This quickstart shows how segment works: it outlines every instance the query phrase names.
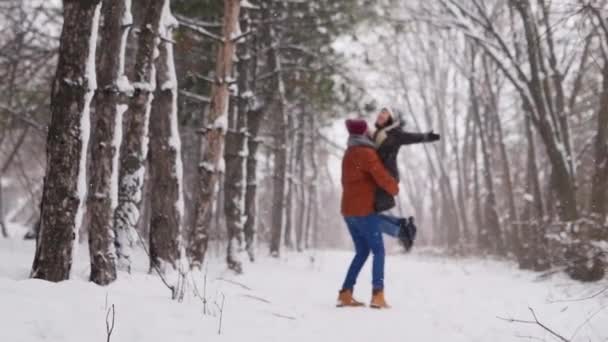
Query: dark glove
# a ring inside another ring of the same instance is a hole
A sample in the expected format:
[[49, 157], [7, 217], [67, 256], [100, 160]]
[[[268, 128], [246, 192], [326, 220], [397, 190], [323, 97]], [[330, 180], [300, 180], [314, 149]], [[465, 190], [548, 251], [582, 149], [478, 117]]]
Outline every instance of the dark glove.
[[430, 142], [432, 142], [440, 140], [440, 135], [435, 133], [432, 131], [428, 133], [427, 132], [427, 136], [426, 140]]

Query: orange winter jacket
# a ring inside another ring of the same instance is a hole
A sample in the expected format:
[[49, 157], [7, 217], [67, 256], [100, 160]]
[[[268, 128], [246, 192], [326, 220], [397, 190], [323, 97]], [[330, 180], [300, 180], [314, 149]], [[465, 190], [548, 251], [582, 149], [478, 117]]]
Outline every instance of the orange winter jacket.
[[344, 156], [342, 164], [342, 185], [343, 189], [341, 206], [342, 216], [366, 216], [375, 212], [374, 207], [374, 193], [378, 186], [394, 196], [398, 193], [398, 183], [388, 172], [379, 158], [376, 151], [373, 147], [363, 146], [353, 146], [348, 148]]

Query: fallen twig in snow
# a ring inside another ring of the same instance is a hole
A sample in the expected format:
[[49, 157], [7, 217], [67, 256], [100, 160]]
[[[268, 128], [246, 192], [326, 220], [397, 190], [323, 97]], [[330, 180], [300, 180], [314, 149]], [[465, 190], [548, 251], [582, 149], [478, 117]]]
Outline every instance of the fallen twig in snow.
[[286, 315], [275, 313], [271, 313], [273, 316], [286, 319], [291, 320], [296, 320], [296, 318], [292, 316], [288, 316]]
[[[113, 303], [112, 306], [107, 311], [106, 316], [106, 320], [107, 342], [110, 342], [112, 333], [113, 333], [114, 328], [115, 324], [115, 307]], [[110, 313], [111, 315], [111, 322], [110, 319]]]
[[584, 301], [596, 298], [600, 296], [605, 293], [608, 293], [608, 286], [600, 291], [596, 292], [596, 293], [586, 297], [583, 297], [575, 299], [552, 300], [547, 301], [550, 303], [560, 303], [575, 302]]
[[243, 294], [240, 296], [247, 298], [253, 299], [267, 304], [271, 304], [271, 301], [268, 300], [257, 296], [247, 294]]
[[531, 312], [534, 319], [533, 321], [529, 320], [525, 320], [510, 318], [496, 317], [499, 319], [506, 321], [510, 323], [533, 324], [540, 326], [542, 328], [561, 341], [566, 342], [570, 342], [570, 341], [544, 324], [540, 322], [534, 310], [530, 307], [529, 308], [530, 312]]
[[216, 305], [217, 306], [220, 312], [219, 323], [218, 331], [218, 335], [221, 335], [222, 327], [223, 316], [225, 300], [225, 296], [222, 292], [222, 299], [221, 306], [217, 305], [217, 302]]
[[605, 310], [608, 306], [608, 305], [604, 305], [597, 310], [588, 317], [587, 318], [584, 322], [579, 325], [571, 337], [571, 340], [573, 340], [583, 327], [587, 325], [596, 315]]
[[241, 283], [237, 282], [233, 280], [227, 279], [220, 277], [215, 279], [218, 280], [223, 281], [225, 282], [242, 287], [243, 289], [251, 291], [252, 289], [249, 287]]
[[526, 339], [540, 341], [547, 341], [545, 340], [537, 337], [525, 335], [517, 335], [515, 336], [522, 339]]

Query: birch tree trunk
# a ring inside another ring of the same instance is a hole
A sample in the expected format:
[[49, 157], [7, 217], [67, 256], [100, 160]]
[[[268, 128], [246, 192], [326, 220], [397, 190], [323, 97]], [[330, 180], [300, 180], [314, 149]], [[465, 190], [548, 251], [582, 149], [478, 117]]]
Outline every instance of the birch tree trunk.
[[100, 36], [104, 46], [100, 54], [98, 85], [95, 98], [96, 110], [95, 117], [95, 130], [92, 136], [93, 145], [91, 151], [91, 177], [88, 202], [90, 214], [89, 239], [89, 246], [91, 269], [90, 280], [100, 285], [106, 285], [116, 280], [116, 258], [114, 242], [115, 238], [113, 226], [113, 212], [117, 205], [117, 196], [118, 162], [120, 145], [122, 138], [122, 124], [123, 114], [127, 108], [126, 102], [130, 91], [125, 73], [125, 60], [126, 42], [132, 20], [130, 12], [130, 0], [104, 0], [102, 6], [103, 24]]
[[134, 89], [134, 93], [129, 103], [129, 107], [125, 113], [125, 131], [120, 153], [120, 162], [118, 186], [118, 204], [114, 212], [114, 226], [116, 238], [117, 267], [122, 270], [130, 271], [131, 265], [131, 236], [136, 230], [141, 217], [142, 205], [146, 172], [145, 165], [147, 159], [149, 136], [149, 120], [153, 95], [156, 85], [156, 74], [154, 64], [154, 56], [159, 40], [159, 25], [165, 0], [150, 0], [145, 7], [139, 6], [133, 8], [144, 8], [145, 12], [143, 21], [139, 31], [138, 48], [136, 56], [134, 77], [132, 85]]
[[160, 25], [161, 43], [159, 47], [159, 55], [155, 64], [157, 70], [156, 79], [157, 85], [152, 106], [150, 121], [150, 151], [149, 155], [150, 169], [151, 208], [150, 229], [150, 262], [152, 267], [158, 267], [162, 271], [166, 271], [170, 267], [174, 270], [178, 268], [181, 255], [181, 236], [184, 213], [183, 186], [183, 166], [181, 158], [181, 142], [178, 128], [177, 105], [177, 93], [178, 89], [173, 52], [173, 29], [177, 26], [177, 22], [170, 12], [170, 0], [165, 0]]
[[64, 22], [60, 39], [58, 64], [51, 94], [51, 121], [49, 127], [47, 141], [47, 167], [44, 180], [41, 208], [41, 222], [37, 246], [32, 268], [31, 277], [55, 282], [69, 279], [79, 229], [83, 218], [87, 186], [86, 175], [86, 156], [90, 132], [90, 105], [96, 86], [95, 59], [97, 36], [100, 12], [100, 1], [83, 0], [79, 1], [64, 1]]
[[199, 191], [196, 201], [194, 224], [190, 240], [189, 255], [192, 262], [191, 268], [201, 268], [207, 248], [213, 198], [218, 180], [218, 169], [223, 154], [224, 134], [226, 130], [229, 99], [229, 84], [231, 80], [233, 62], [236, 45], [234, 39], [238, 29], [240, 6], [240, 0], [224, 0], [224, 9], [222, 35], [223, 39], [217, 53], [215, 82], [212, 89], [211, 102], [209, 112], [207, 116], [210, 126], [203, 129], [203, 133], [201, 145], [201, 155], [199, 169]]

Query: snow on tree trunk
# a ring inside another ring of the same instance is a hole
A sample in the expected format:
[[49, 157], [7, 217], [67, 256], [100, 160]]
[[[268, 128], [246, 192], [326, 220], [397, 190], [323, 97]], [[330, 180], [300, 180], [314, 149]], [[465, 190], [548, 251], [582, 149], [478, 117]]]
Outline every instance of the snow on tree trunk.
[[47, 141], [47, 164], [41, 204], [41, 222], [37, 246], [31, 273], [31, 277], [53, 281], [60, 281], [69, 279], [73, 259], [76, 249], [77, 235], [83, 218], [87, 187], [86, 174], [86, 155], [90, 131], [90, 105], [96, 87], [95, 62], [95, 55], [100, 12], [100, 1], [64, 1], [64, 22], [60, 40], [58, 64], [51, 95], [51, 121], [49, 127]]
[[263, 12], [262, 16], [266, 23], [265, 39], [267, 48], [268, 69], [274, 73], [269, 87], [269, 98], [267, 102], [270, 106], [269, 111], [272, 118], [273, 124], [272, 130], [274, 138], [274, 161], [271, 224], [270, 253], [273, 257], [278, 257], [280, 253], [281, 240], [283, 228], [286, 183], [287, 165], [287, 141], [288, 127], [287, 116], [285, 110], [285, 88], [283, 79], [283, 75], [281, 71], [282, 65], [281, 57], [277, 47], [278, 39], [272, 20], [275, 2], [271, 1], [262, 7]]
[[252, 110], [248, 112], [247, 123], [247, 131], [249, 136], [247, 143], [246, 176], [245, 211], [246, 218], [244, 227], [245, 245], [246, 250], [251, 261], [255, 260], [254, 242], [256, 229], [257, 207], [256, 198], [257, 200], [257, 153], [260, 145], [259, 136], [259, 132], [264, 112], [256, 110]]
[[150, 237], [150, 262], [152, 267], [157, 267], [163, 272], [170, 270], [177, 270], [181, 256], [181, 235], [184, 213], [183, 189], [182, 185], [183, 173], [183, 167], [181, 157], [181, 142], [178, 129], [177, 104], [177, 80], [174, 62], [172, 33], [177, 23], [170, 10], [170, 0], [165, 0], [159, 32], [162, 40], [159, 49], [159, 55], [155, 63], [157, 72], [156, 76], [157, 86], [154, 96], [150, 121], [150, 147], [149, 156], [151, 200]]
[[[238, 58], [239, 62], [237, 66], [239, 99], [238, 105], [239, 115], [246, 116], [244, 120], [246, 139], [245, 173], [244, 202], [243, 212], [244, 216], [244, 224], [243, 229], [245, 244], [245, 248], [251, 261], [255, 261], [254, 246], [255, 224], [256, 215], [257, 165], [257, 152], [259, 144], [258, 137], [260, 127], [263, 116], [252, 90], [256, 67], [256, 60], [251, 53], [253, 41], [250, 37], [244, 37], [238, 49]], [[251, 20], [249, 8], [242, 7], [241, 30], [244, 32], [251, 30]]]
[[[227, 258], [228, 267], [238, 273], [242, 273], [242, 265], [236, 255], [236, 245], [242, 245], [244, 228], [244, 203], [246, 176], [245, 169], [245, 159], [247, 155], [247, 118], [254, 105], [251, 88], [251, 68], [250, 39], [246, 36], [237, 47], [238, 62], [236, 66], [237, 74], [238, 98], [236, 102], [236, 111], [230, 113], [224, 155], [226, 165], [225, 176], [225, 193], [226, 199], [224, 207], [228, 237]], [[241, 9], [240, 32], [247, 32], [250, 28], [251, 22], [247, 8]]]
[[129, 271], [131, 267], [131, 255], [132, 235], [135, 231], [141, 216], [141, 207], [144, 196], [145, 163], [147, 158], [149, 121], [153, 92], [156, 86], [154, 59], [157, 52], [157, 46], [160, 40], [158, 34], [164, 0], [150, 0], [147, 6], [133, 7], [145, 9], [144, 19], [139, 32], [138, 48], [136, 56], [134, 77], [132, 85], [134, 89], [134, 93], [129, 103], [129, 107], [125, 114], [125, 130], [120, 152], [120, 161], [118, 185], [118, 204], [114, 213], [114, 227], [116, 235], [115, 243], [119, 269]]
[[227, 258], [228, 267], [238, 273], [242, 273], [242, 265], [236, 255], [236, 248], [241, 244], [243, 227], [243, 187], [245, 180], [244, 168], [245, 146], [245, 126], [246, 112], [239, 109], [230, 113], [224, 155], [226, 165], [225, 174], [225, 196], [224, 211], [226, 219], [227, 237], [228, 237]]
[[240, 0], [224, 0], [224, 10], [222, 34], [223, 40], [217, 53], [215, 82], [212, 88], [211, 103], [207, 119], [209, 126], [203, 129], [203, 135], [201, 141], [201, 153], [199, 169], [199, 175], [198, 192], [196, 201], [194, 223], [191, 233], [189, 249], [189, 255], [192, 262], [191, 267], [201, 269], [207, 248], [209, 228], [211, 223], [212, 204], [218, 179], [220, 161], [223, 155], [224, 135], [227, 126], [230, 94], [229, 89], [229, 84], [232, 80], [232, 70], [236, 44], [234, 40], [238, 34], [238, 24], [240, 8]]
[[96, 111], [95, 116], [95, 130], [92, 136], [93, 145], [91, 151], [91, 172], [88, 205], [90, 215], [89, 238], [89, 246], [91, 269], [90, 280], [100, 285], [106, 285], [116, 280], [116, 256], [114, 244], [113, 214], [117, 204], [118, 180], [118, 162], [120, 145], [122, 138], [122, 120], [124, 112], [127, 108], [126, 101], [131, 91], [124, 66], [127, 37], [132, 20], [130, 12], [130, 0], [110, 0], [103, 2], [102, 11], [104, 24], [100, 36], [104, 46], [100, 54], [98, 85], [95, 98]]
[[528, 100], [534, 105], [536, 117], [533, 122], [541, 136], [552, 167], [552, 171], [555, 178], [555, 191], [557, 195], [559, 217], [564, 221], [573, 221], [579, 218], [576, 197], [576, 188], [574, 182], [574, 176], [569, 166], [569, 161], [572, 157], [567, 148], [567, 129], [562, 127], [561, 132], [559, 126], [552, 121], [549, 105], [550, 94], [546, 94], [547, 90], [543, 84], [544, 73], [541, 69], [543, 62], [541, 58], [543, 53], [541, 43], [535, 33], [535, 23], [532, 12], [530, 0], [514, 2], [520, 15], [524, 28], [531, 78], [528, 83], [531, 96]]

